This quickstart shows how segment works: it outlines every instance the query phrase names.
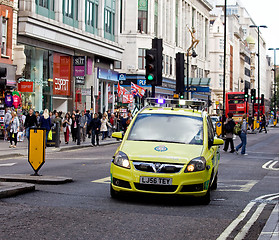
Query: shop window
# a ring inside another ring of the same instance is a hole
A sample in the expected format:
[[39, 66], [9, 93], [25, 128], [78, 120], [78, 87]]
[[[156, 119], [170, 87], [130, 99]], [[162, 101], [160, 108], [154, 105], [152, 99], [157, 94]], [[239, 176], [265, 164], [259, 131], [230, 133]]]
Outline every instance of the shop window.
[[63, 18], [64, 23], [72, 26], [77, 28], [78, 26], [78, 9], [79, 11], [78, 2], [80, 1], [76, 0], [63, 0], [63, 12], [64, 20]]
[[86, 21], [85, 19], [86, 27], [86, 31], [90, 32], [94, 34], [97, 34], [98, 20], [98, 1], [96, 0], [87, 0], [86, 3], [86, 17], [85, 15]]
[[5, 56], [7, 55], [7, 32], [8, 20], [6, 18], [2, 18], [2, 43], [1, 54]]
[[138, 51], [138, 69], [145, 69], [145, 49], [139, 48]]
[[105, 6], [104, 15], [105, 13], [104, 20], [104, 37], [107, 39], [114, 41], [115, 37], [114, 38], [115, 30], [115, 0], [106, 0], [105, 2]]
[[55, 19], [54, 7], [55, 5], [55, 0], [36, 0], [36, 10], [37, 14], [39, 14], [46, 17], [53, 19]]

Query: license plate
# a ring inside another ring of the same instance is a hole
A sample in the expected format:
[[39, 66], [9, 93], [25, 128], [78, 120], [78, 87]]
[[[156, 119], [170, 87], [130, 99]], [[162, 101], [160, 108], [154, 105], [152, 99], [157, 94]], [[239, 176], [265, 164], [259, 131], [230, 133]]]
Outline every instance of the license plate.
[[147, 184], [164, 185], [172, 185], [172, 180], [171, 178], [167, 178], [151, 177], [145, 177], [141, 176], [140, 179], [140, 183], [143, 184]]

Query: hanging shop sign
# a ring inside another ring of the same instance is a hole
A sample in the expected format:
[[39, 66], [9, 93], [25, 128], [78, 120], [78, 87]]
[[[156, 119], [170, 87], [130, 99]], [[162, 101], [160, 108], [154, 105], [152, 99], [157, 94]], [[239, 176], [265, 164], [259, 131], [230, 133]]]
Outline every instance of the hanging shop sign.
[[100, 79], [108, 80], [118, 82], [118, 75], [119, 73], [115, 71], [108, 69], [98, 68], [97, 74], [97, 78]]
[[74, 76], [85, 76], [85, 71], [86, 61], [86, 57], [84, 56], [75, 56], [73, 57], [74, 65]]
[[21, 92], [33, 92], [33, 82], [22, 82], [18, 83], [18, 90]]
[[85, 83], [85, 76], [76, 76], [75, 79], [75, 84], [78, 85], [84, 85]]
[[66, 56], [56, 53], [54, 53], [53, 58], [53, 95], [61, 95], [70, 96], [71, 94], [71, 80], [70, 82], [71, 76], [71, 58], [70, 56]]

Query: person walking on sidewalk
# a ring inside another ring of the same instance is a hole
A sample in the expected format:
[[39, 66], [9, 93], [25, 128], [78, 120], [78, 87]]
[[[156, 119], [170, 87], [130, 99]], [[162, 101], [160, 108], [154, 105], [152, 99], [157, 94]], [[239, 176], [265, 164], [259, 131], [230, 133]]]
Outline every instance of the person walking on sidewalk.
[[80, 139], [84, 140], [83, 141], [84, 143], [86, 139], [86, 135], [87, 121], [87, 117], [84, 112], [84, 110], [82, 110], [80, 118]]
[[247, 114], [244, 114], [242, 118], [242, 120], [240, 124], [241, 124], [241, 132], [239, 136], [240, 136], [241, 142], [236, 148], [235, 150], [238, 155], [238, 151], [241, 147], [242, 148], [241, 153], [243, 155], [249, 155], [247, 154], [246, 153], [247, 136], [247, 124], [246, 120], [247, 118]]
[[[10, 127], [11, 125], [10, 132], [10, 146], [8, 147], [13, 148], [11, 147], [16, 148], [17, 142], [17, 135], [19, 131], [19, 120], [17, 116], [17, 113], [16, 112], [12, 112], [12, 119], [10, 121]], [[14, 141], [14, 145], [13, 143]]]
[[29, 113], [26, 117], [24, 125], [26, 132], [26, 136], [29, 141], [30, 131], [30, 127], [37, 127], [38, 125], [36, 117], [34, 114], [34, 110], [31, 108], [30, 107]]
[[[99, 136], [101, 124], [100, 118], [99, 120], [98, 115], [96, 112], [94, 115], [94, 117], [91, 121], [89, 126], [90, 128], [91, 134], [91, 138], [92, 146], [100, 145], [99, 144]], [[95, 138], [96, 139], [96, 145], [95, 143]]]
[[224, 150], [226, 153], [229, 147], [229, 143], [231, 148], [230, 154], [231, 153], [232, 153], [236, 150], [234, 149], [233, 134], [233, 130], [235, 125], [236, 125], [233, 119], [232, 120], [233, 114], [234, 113], [229, 112], [228, 115], [228, 117], [224, 125], [224, 127], [226, 135], [225, 145], [223, 150]]
[[63, 129], [65, 140], [65, 144], [68, 144], [69, 142], [69, 136], [70, 134], [72, 121], [70, 117], [69, 113], [66, 113], [65, 117], [64, 117], [62, 125], [63, 125]]
[[45, 109], [43, 114], [40, 119], [40, 126], [41, 128], [45, 128], [46, 130], [46, 143], [47, 145], [47, 140], [50, 129], [51, 131], [52, 122], [51, 124], [51, 119], [49, 114], [49, 110], [47, 109]]
[[71, 128], [72, 138], [73, 142], [76, 142], [77, 138], [77, 134], [78, 122], [76, 118], [76, 116], [75, 111], [72, 115], [72, 121]]
[[10, 127], [10, 122], [12, 118], [11, 112], [10, 108], [7, 108], [7, 111], [4, 117], [4, 122], [5, 126], [4, 133], [4, 140], [8, 140], [10, 133], [9, 135]]
[[265, 133], [267, 133], [266, 124], [266, 119], [265, 114], [262, 114], [261, 119], [261, 124], [260, 131], [258, 132], [262, 132], [263, 127], [265, 131]]

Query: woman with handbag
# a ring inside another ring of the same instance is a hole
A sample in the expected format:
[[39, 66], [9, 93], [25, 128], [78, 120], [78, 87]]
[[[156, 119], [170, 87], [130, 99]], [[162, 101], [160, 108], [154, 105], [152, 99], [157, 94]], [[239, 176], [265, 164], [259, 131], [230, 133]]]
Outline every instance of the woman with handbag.
[[[19, 120], [17, 116], [16, 112], [12, 112], [12, 118], [10, 122], [10, 146], [8, 147], [13, 148], [11, 147], [16, 148], [17, 140], [17, 135], [19, 131]], [[14, 145], [12, 144], [14, 141]]]
[[65, 144], [68, 144], [69, 142], [69, 136], [70, 134], [72, 121], [70, 117], [69, 113], [66, 113], [65, 117], [64, 117], [62, 125], [63, 127], [64, 136], [65, 140]]

